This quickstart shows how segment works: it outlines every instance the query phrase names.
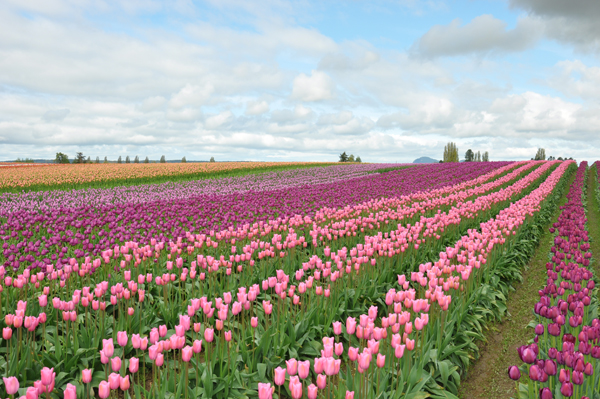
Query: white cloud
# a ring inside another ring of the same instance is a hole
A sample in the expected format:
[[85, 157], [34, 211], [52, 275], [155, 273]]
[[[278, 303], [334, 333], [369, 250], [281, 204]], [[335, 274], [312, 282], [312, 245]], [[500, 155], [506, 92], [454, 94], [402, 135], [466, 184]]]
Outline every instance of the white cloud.
[[63, 121], [70, 112], [70, 110], [68, 109], [58, 109], [56, 110], [51, 110], [46, 112], [42, 117], [43, 120], [47, 122], [58, 122]]
[[234, 120], [234, 114], [230, 111], [225, 111], [215, 115], [211, 116], [207, 118], [204, 125], [207, 129], [212, 130], [220, 129], [226, 127], [226, 125], [230, 123]]
[[155, 111], [161, 109], [166, 102], [165, 98], [161, 96], [153, 96], [147, 98], [143, 100], [141, 107], [142, 111], [147, 112]]
[[260, 101], [256, 100], [257, 101], [251, 101], [247, 102], [246, 106], [245, 115], [260, 115], [265, 113], [269, 111], [269, 104], [265, 101], [264, 100]]
[[208, 84], [201, 86], [186, 84], [179, 92], [172, 96], [169, 105], [171, 108], [178, 109], [187, 106], [200, 106], [205, 104], [210, 98], [210, 97], [214, 92], [214, 88], [212, 84]]
[[292, 98], [294, 99], [307, 102], [326, 100], [333, 98], [334, 84], [329, 76], [324, 72], [316, 70], [313, 70], [310, 76], [308, 76], [302, 73], [295, 77], [293, 83]]

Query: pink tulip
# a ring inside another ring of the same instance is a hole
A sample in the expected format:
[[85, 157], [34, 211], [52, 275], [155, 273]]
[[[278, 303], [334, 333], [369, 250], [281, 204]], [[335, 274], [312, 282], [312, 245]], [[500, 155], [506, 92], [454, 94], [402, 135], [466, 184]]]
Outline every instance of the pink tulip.
[[212, 342], [214, 338], [214, 329], [210, 328], [206, 328], [204, 333], [204, 337], [207, 342]]
[[44, 386], [48, 386], [52, 384], [54, 382], [55, 374], [53, 371], [53, 368], [44, 367], [41, 371], [41, 379], [42, 383]]
[[192, 349], [194, 353], [200, 353], [202, 348], [202, 341], [200, 340], [195, 340], [193, 343]]
[[76, 386], [69, 383], [68, 383], [66, 388], [64, 392], [64, 399], [77, 399], [77, 393]]
[[346, 391], [345, 398], [346, 399], [354, 399], [354, 391]]
[[318, 388], [316, 385], [312, 384], [307, 387], [307, 391], [308, 399], [316, 399], [318, 395]]
[[115, 372], [119, 372], [121, 368], [122, 362], [120, 358], [121, 357], [113, 357], [115, 358], [111, 358], [111, 369]]
[[165, 337], [167, 334], [167, 326], [165, 325], [160, 325], [158, 330], [159, 332], [160, 337]]
[[110, 358], [111, 357], [113, 356], [114, 352], [114, 347], [112, 339], [103, 339], [103, 351], [106, 356]]
[[155, 362], [156, 366], [161, 367], [164, 363], [164, 357], [162, 353], [159, 353], [156, 358]]
[[307, 361], [299, 361], [298, 364], [298, 375], [301, 379], [305, 379], [308, 377], [310, 370], [310, 361], [306, 360]]
[[130, 373], [135, 374], [139, 369], [139, 359], [135, 357], [132, 357], [129, 361], [129, 369]]
[[11, 339], [12, 335], [12, 329], [9, 327], [5, 327], [3, 330], [3, 338], [4, 340], [8, 340]]
[[298, 363], [296, 359], [292, 358], [293, 359], [286, 360], [287, 372], [290, 376], [292, 376], [296, 375], [298, 367]]
[[274, 371], [275, 375], [274, 376], [274, 383], [279, 386], [283, 385], [285, 382], [286, 370], [280, 367], [277, 367]]
[[258, 383], [258, 393], [259, 399], [272, 399], [272, 388], [270, 384], [268, 383]]
[[377, 367], [381, 368], [385, 366], [385, 360], [386, 356], [381, 354], [379, 354], [377, 355], [377, 359], [376, 361]]
[[230, 342], [232, 339], [232, 332], [230, 331], [228, 331], [224, 333], [224, 337], [227, 342]]
[[92, 380], [92, 370], [90, 369], [83, 369], [82, 372], [82, 382], [88, 384], [86, 383], [90, 383]]
[[185, 362], [189, 362], [191, 359], [193, 352], [192, 347], [188, 346], [185, 346], [182, 350], [182, 360]]
[[5, 385], [5, 389], [8, 395], [13, 395], [18, 392], [19, 387], [19, 383], [16, 377], [3, 377], [3, 380]]
[[122, 391], [127, 391], [130, 387], [130, 382], [129, 375], [120, 378], [120, 381], [119, 386]]
[[342, 332], [342, 326], [341, 322], [337, 321], [335, 322], [333, 322], [333, 331], [335, 335], [340, 335]]
[[109, 397], [111, 392], [109, 391], [111, 390], [109, 382], [105, 381], [101, 381], [98, 388], [98, 394], [101, 399], [105, 399]]
[[118, 332], [117, 333], [117, 342], [119, 346], [124, 347], [126, 346], [128, 341], [128, 337], [126, 331], [120, 331]]
[[320, 390], [324, 390], [326, 386], [326, 376], [322, 374], [319, 374], [317, 377], [317, 386]]
[[134, 349], [139, 349], [141, 345], [141, 339], [139, 334], [132, 334], [132, 345]]
[[111, 390], [115, 390], [119, 388], [120, 386], [120, 375], [116, 373], [111, 373], [109, 376], [109, 385]]
[[303, 395], [303, 386], [301, 382], [296, 382], [290, 385], [292, 386], [290, 387], [292, 398], [297, 399], [301, 399]]

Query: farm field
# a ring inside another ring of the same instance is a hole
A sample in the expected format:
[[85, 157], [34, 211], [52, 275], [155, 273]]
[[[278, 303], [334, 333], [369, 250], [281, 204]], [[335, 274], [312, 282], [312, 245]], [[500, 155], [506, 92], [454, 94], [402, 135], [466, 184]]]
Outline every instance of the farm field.
[[520, 162], [473, 162], [411, 165], [391, 164], [323, 164], [291, 163], [82, 165], [0, 168], [0, 237], [2, 243], [0, 309], [4, 337], [0, 343], [0, 397], [107, 398], [363, 398], [408, 399], [465, 397], [460, 385], [474, 368], [489, 326], [506, 318], [510, 299], [539, 243], [543, 230], [552, 235], [551, 255], [543, 268], [527, 271], [545, 276], [527, 324], [518, 326], [530, 337], [518, 349], [519, 360], [504, 378], [514, 387], [504, 397], [526, 398], [597, 397], [600, 326], [593, 254], [585, 208], [598, 205], [598, 165], [568, 161], [524, 161]]

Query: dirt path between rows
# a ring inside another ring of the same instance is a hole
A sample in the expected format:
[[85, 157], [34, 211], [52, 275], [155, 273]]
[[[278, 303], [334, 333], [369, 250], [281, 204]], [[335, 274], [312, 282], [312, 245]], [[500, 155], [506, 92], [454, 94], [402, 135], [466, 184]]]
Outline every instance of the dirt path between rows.
[[[507, 370], [509, 366], [522, 364], [516, 351], [518, 347], [527, 343], [533, 336], [533, 331], [526, 327], [533, 318], [533, 311], [534, 305], [539, 298], [538, 291], [545, 283], [545, 265], [548, 260], [549, 251], [552, 245], [553, 237], [548, 230], [550, 224], [556, 221], [560, 212], [557, 207], [549, 225], [544, 228], [540, 243], [532, 258], [523, 271], [523, 282], [516, 285], [514, 292], [510, 293], [507, 304], [509, 315], [500, 323], [493, 324], [486, 335], [487, 341], [480, 344], [480, 358], [476, 360], [469, 370], [461, 385], [459, 397], [463, 399], [507, 399], [516, 396], [515, 383], [507, 377]], [[567, 188], [560, 201], [559, 205], [563, 205], [566, 201]], [[575, 177], [574, 173], [569, 186]]]

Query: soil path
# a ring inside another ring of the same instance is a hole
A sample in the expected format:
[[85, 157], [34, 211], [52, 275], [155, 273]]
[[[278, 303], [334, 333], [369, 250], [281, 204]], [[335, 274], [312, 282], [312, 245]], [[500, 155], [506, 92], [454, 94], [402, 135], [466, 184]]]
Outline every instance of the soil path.
[[[493, 324], [486, 335], [487, 341], [480, 344], [480, 356], [468, 370], [466, 378], [461, 384], [459, 397], [463, 399], [507, 399], [516, 396], [515, 383], [507, 377], [507, 370], [509, 366], [522, 364], [516, 351], [518, 347], [527, 343], [533, 336], [533, 331], [526, 327], [533, 318], [533, 311], [534, 305], [539, 298], [538, 291], [545, 283], [545, 265], [548, 261], [548, 256], [553, 240], [553, 236], [548, 230], [550, 224], [556, 221], [560, 212], [557, 207], [549, 225], [545, 227], [538, 247], [530, 261], [523, 271], [523, 282], [515, 285], [515, 291], [509, 294], [507, 305], [509, 314], [502, 322]], [[566, 201], [567, 188], [558, 205], [562, 206]]]

